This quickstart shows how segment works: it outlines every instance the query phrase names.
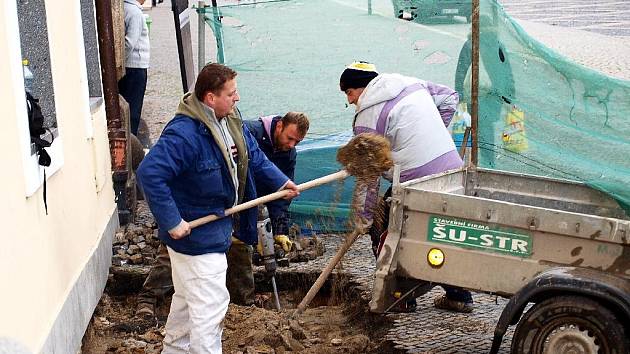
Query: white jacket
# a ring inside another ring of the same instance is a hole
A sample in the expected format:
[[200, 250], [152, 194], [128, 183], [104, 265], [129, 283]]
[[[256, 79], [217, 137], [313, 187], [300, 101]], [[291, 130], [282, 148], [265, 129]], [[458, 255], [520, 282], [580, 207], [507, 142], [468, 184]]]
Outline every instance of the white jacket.
[[[458, 156], [455, 160], [451, 154], [456, 151], [454, 143], [446, 127], [454, 114], [458, 101], [458, 96], [455, 91], [445, 86], [397, 74], [381, 74], [370, 82], [359, 98], [353, 126], [355, 134], [366, 132], [375, 132], [388, 138], [391, 144], [394, 163], [401, 165], [401, 177], [403, 181], [445, 171], [447, 169], [460, 167], [462, 163]], [[449, 157], [446, 166], [426, 166], [445, 154]], [[385, 177], [391, 180], [391, 171]]]
[[125, 67], [132, 68], [141, 68], [145, 69], [149, 67], [150, 57], [150, 43], [148, 29], [142, 10], [141, 5], [135, 0], [124, 0], [124, 7], [125, 15], [124, 19], [125, 25]]
[[[462, 167], [463, 163], [457, 152], [455, 145], [447, 129], [459, 101], [457, 92], [445, 86], [397, 74], [381, 74], [369, 83], [358, 99], [353, 128], [355, 134], [370, 132], [383, 135], [390, 141], [394, 163], [401, 166], [401, 182]], [[367, 229], [372, 221], [372, 212], [377, 200], [378, 183], [368, 186], [363, 186], [355, 196], [360, 219], [355, 221]], [[391, 181], [392, 175], [391, 170], [383, 176]]]

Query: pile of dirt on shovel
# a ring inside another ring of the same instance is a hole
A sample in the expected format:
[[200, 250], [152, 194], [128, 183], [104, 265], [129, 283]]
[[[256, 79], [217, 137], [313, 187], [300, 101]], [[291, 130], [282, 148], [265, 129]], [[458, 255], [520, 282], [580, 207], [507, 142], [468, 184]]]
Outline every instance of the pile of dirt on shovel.
[[360, 183], [368, 183], [377, 178], [384, 172], [390, 169], [393, 165], [393, 160], [391, 154], [391, 147], [389, 141], [383, 136], [371, 133], [363, 133], [357, 135], [353, 138], [344, 146], [339, 148], [337, 154], [337, 159], [351, 175], [355, 176]]

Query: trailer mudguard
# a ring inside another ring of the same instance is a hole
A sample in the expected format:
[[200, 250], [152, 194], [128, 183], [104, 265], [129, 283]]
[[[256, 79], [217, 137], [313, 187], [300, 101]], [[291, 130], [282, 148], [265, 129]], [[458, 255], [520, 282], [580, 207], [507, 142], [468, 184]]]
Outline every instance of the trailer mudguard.
[[585, 268], [565, 267], [555, 267], [541, 273], [515, 294], [510, 299], [502, 312], [495, 329], [493, 341], [490, 353], [497, 354], [503, 338], [509, 326], [518, 323], [526, 305], [530, 302], [536, 303], [555, 296], [568, 294], [585, 296], [597, 300], [618, 314], [620, 320], [625, 326], [630, 326], [630, 281], [626, 279], [602, 272]]

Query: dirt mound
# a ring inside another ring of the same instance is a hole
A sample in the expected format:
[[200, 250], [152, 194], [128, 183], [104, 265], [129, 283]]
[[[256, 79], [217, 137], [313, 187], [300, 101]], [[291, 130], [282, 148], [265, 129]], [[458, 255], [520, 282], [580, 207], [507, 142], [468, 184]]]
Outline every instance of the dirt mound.
[[[303, 296], [314, 280], [297, 273], [282, 273], [287, 276], [282, 282], [290, 282], [293, 290], [281, 293], [280, 301], [284, 310], [280, 312], [264, 309], [272, 307], [272, 298], [270, 293], [258, 293], [257, 298], [259, 307], [254, 306], [246, 307], [230, 304], [224, 323], [223, 346], [224, 353], [282, 353], [290, 351], [301, 353], [378, 353], [383, 342], [383, 333], [375, 333], [383, 326], [367, 324], [359, 314], [365, 314], [365, 308], [344, 299], [354, 296], [344, 290], [347, 284], [341, 280], [333, 282], [333, 295], [323, 295], [315, 300], [312, 305], [327, 305], [309, 309], [292, 320], [293, 309]], [[170, 297], [163, 298], [158, 304], [155, 318], [148, 320], [141, 319], [134, 316], [137, 301], [136, 297], [151, 264], [153, 264], [158, 242], [155, 236], [155, 224], [143, 201], [139, 206], [136, 221], [117, 234], [113, 247], [114, 253], [110, 276], [106, 290], [95, 311], [83, 341], [82, 353], [139, 353], [156, 354], [161, 352], [165, 324], [169, 311]], [[303, 249], [317, 248], [309, 244], [300, 244]], [[316, 238], [308, 240], [297, 238], [298, 242], [315, 242]]]
[[[279, 312], [253, 306], [247, 307], [230, 304], [224, 323], [223, 342], [223, 353], [244, 353], [275, 354], [289, 352], [321, 354], [328, 353], [358, 353], [379, 352], [380, 340], [371, 340], [368, 336], [367, 328], [351, 318], [343, 306], [325, 306], [309, 309], [296, 318], [290, 318], [294, 310], [289, 309]], [[162, 342], [164, 335], [164, 325], [168, 312], [168, 303], [159, 307], [155, 320], [143, 320], [132, 316], [135, 305], [135, 297], [109, 297], [106, 293], [101, 300], [84, 339], [82, 353], [139, 353], [158, 354], [162, 349]]]
[[306, 353], [366, 353], [370, 345], [370, 339], [364, 334], [356, 333], [357, 329], [351, 326], [341, 307], [328, 306], [310, 309], [295, 319], [291, 319], [290, 311], [277, 312], [255, 307], [243, 307], [230, 305], [226, 320], [223, 338], [223, 348], [226, 353], [283, 353], [287, 351]]

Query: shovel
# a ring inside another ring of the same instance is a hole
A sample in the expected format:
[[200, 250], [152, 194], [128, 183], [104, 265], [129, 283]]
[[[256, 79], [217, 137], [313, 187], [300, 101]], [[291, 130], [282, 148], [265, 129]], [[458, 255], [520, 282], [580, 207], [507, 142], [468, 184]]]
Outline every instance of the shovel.
[[306, 308], [316, 295], [324, 284], [331, 273], [352, 245], [357, 239], [362, 234], [360, 230], [356, 229], [348, 235], [347, 235], [344, 243], [322, 271], [317, 279], [298, 306], [296, 311], [293, 313], [292, 317], [303, 313]]
[[[288, 190], [282, 190], [249, 201], [235, 206], [231, 208], [226, 209], [223, 216], [212, 214], [189, 222], [190, 227], [194, 228], [222, 218], [259, 205], [263, 204], [286, 197], [291, 192]], [[297, 187], [299, 192], [338, 180], [346, 179], [350, 174], [345, 170], [341, 170], [341, 171], [318, 178], [298, 185]]]

